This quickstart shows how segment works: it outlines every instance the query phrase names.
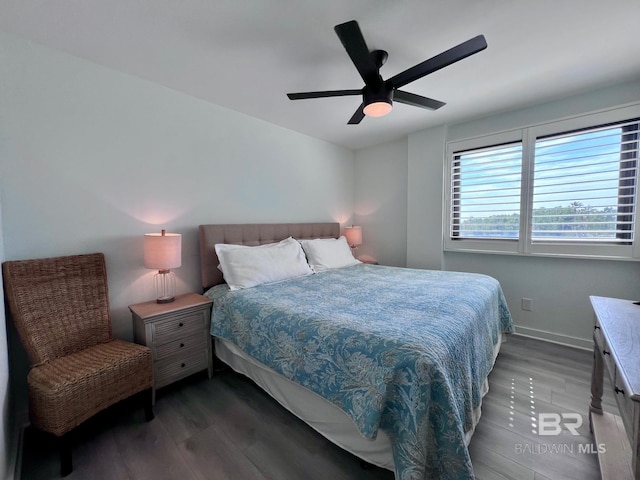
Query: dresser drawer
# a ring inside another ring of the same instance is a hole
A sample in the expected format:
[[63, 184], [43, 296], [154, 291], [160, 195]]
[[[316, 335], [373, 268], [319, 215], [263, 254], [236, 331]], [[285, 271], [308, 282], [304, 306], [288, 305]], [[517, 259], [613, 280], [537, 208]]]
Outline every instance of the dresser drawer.
[[[614, 392], [620, 415], [623, 421], [627, 436], [632, 443], [634, 410], [635, 406], [635, 402], [628, 397], [627, 392], [617, 391], [619, 392]], [[618, 374], [615, 378], [613, 388], [616, 389], [623, 389], [622, 382]]]
[[596, 328], [594, 334], [595, 339], [596, 343], [601, 354], [609, 376], [609, 378], [614, 379], [616, 376], [616, 366], [611, 354], [611, 349], [603, 335], [601, 328], [596, 323]]
[[198, 311], [182, 315], [175, 316], [169, 319], [156, 322], [153, 325], [153, 343], [157, 345], [170, 342], [205, 330], [205, 319], [202, 311]]
[[168, 342], [163, 344], [157, 345], [154, 350], [154, 360], [161, 360], [175, 354], [183, 355], [187, 355], [200, 350], [208, 348], [207, 339], [208, 332], [201, 331], [195, 334]]
[[159, 388], [199, 371], [208, 368], [208, 359], [207, 350], [202, 350], [197, 352], [192, 352], [183, 356], [179, 356], [156, 362], [154, 366], [154, 380], [155, 388]]

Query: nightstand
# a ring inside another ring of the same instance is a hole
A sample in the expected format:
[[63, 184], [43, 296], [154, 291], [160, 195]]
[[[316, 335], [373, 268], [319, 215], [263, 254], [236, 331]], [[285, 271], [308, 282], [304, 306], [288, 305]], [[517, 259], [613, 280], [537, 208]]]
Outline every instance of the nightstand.
[[152, 353], [154, 381], [152, 395], [154, 405], [157, 389], [204, 369], [208, 370], [209, 379], [212, 377], [213, 369], [211, 338], [209, 331], [212, 301], [207, 297], [193, 293], [175, 296], [175, 302], [160, 304], [153, 301], [128, 306], [133, 316], [135, 342], [149, 347]]

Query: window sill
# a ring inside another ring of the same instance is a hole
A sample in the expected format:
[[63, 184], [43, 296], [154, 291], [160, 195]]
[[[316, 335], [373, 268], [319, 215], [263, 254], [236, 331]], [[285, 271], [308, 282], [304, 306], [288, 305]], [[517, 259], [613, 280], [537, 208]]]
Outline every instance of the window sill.
[[468, 246], [454, 248], [445, 246], [444, 252], [449, 253], [467, 253], [493, 255], [502, 255], [535, 258], [562, 258], [573, 259], [596, 260], [623, 261], [640, 262], [640, 258], [627, 255], [606, 254], [586, 253], [576, 252], [572, 253], [566, 252], [539, 251], [529, 252], [521, 252], [512, 250], [493, 248], [483, 248]]

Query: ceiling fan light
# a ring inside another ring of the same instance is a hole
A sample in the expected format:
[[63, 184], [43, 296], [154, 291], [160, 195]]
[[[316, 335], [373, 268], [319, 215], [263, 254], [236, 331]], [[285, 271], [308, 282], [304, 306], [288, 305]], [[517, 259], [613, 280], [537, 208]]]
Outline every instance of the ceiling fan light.
[[391, 102], [385, 101], [375, 101], [365, 106], [363, 110], [364, 114], [371, 117], [381, 117], [390, 113], [393, 107]]

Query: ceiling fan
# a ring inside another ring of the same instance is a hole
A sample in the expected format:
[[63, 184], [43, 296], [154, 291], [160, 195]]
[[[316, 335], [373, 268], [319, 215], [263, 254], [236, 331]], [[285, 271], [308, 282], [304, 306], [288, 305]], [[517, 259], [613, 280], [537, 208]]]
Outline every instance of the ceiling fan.
[[364, 87], [360, 89], [288, 93], [289, 100], [295, 100], [330, 97], [362, 95], [363, 100], [360, 106], [349, 120], [347, 124], [359, 124], [365, 115], [375, 117], [384, 116], [392, 110], [393, 101], [431, 110], [436, 110], [446, 103], [426, 97], [399, 90], [403, 86], [485, 49], [487, 45], [484, 35], [479, 35], [408, 69], [386, 80], [382, 79], [379, 70], [388, 58], [388, 53], [383, 50], [369, 51], [359, 26], [355, 19], [338, 25], [334, 29], [355, 66], [365, 83]]

